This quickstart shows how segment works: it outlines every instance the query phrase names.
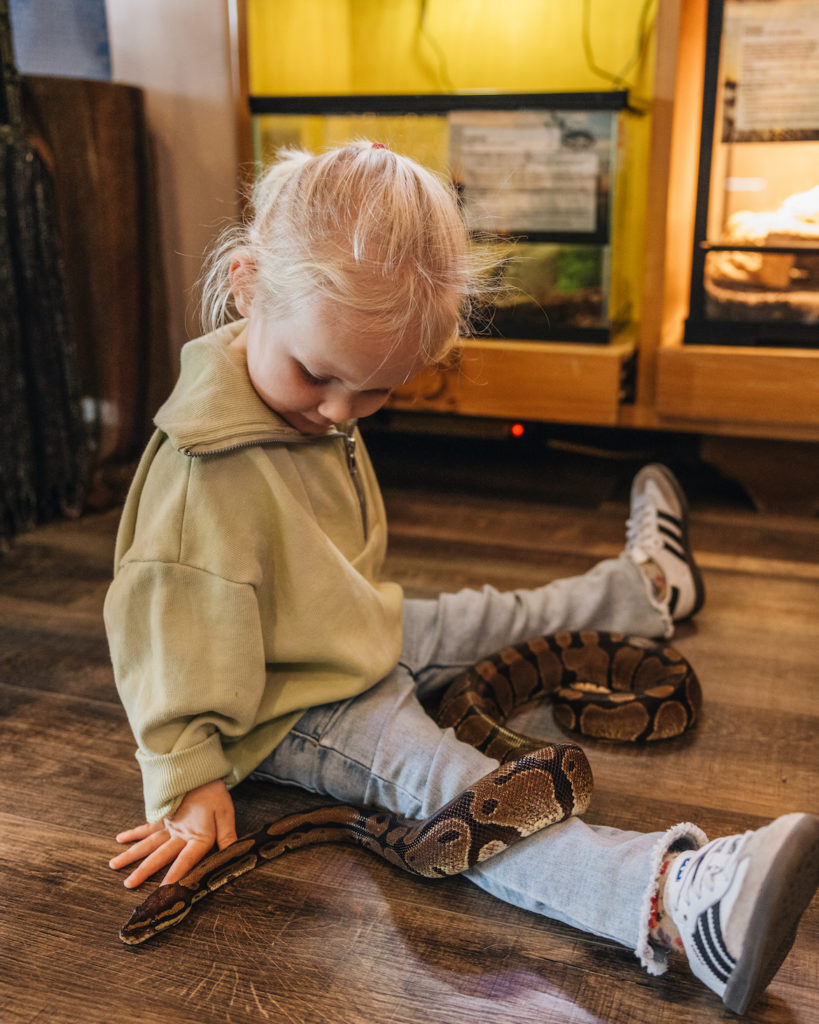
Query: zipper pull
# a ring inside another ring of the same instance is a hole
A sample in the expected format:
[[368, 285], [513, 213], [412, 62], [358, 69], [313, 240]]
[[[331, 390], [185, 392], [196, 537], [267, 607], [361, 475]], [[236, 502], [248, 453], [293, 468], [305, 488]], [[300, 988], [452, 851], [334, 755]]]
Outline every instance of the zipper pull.
[[363, 529], [365, 540], [368, 535], [368, 522], [365, 498], [357, 464], [356, 449], [356, 440], [352, 433], [344, 432], [345, 453], [349, 472], [359, 503]]
[[356, 438], [350, 434], [345, 434], [344, 436], [345, 448], [347, 456], [348, 465], [352, 473], [353, 472], [357, 472], [356, 453]]

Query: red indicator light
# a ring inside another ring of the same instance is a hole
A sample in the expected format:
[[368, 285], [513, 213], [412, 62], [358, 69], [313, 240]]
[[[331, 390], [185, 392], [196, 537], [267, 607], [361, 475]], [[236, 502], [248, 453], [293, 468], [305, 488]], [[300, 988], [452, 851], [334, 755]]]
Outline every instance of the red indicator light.
[[513, 423], [510, 427], [510, 433], [513, 437], [518, 438], [523, 437], [525, 430], [524, 425], [518, 422], [519, 423]]

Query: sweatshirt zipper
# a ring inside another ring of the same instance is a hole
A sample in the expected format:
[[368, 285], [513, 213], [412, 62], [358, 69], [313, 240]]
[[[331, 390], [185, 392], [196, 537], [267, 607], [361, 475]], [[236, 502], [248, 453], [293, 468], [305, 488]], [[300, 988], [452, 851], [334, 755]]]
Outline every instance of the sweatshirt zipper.
[[368, 535], [368, 521], [365, 497], [358, 467], [356, 453], [356, 440], [351, 431], [343, 433], [348, 470], [358, 499], [361, 516], [364, 538], [366, 542]]
[[[366, 501], [358, 467], [356, 449], [357, 443], [353, 435], [354, 425], [348, 431], [339, 431], [316, 438], [304, 437], [291, 437], [287, 439], [286, 444], [302, 443], [315, 443], [319, 440], [342, 438], [343, 440], [348, 471], [359, 505], [363, 531], [365, 542], [368, 538], [368, 521]], [[266, 442], [257, 438], [251, 441], [240, 442], [207, 451], [196, 451], [189, 448], [181, 448], [182, 453], [189, 457], [196, 458], [214, 454], [224, 454], [266, 443], [277, 443], [275, 442]]]

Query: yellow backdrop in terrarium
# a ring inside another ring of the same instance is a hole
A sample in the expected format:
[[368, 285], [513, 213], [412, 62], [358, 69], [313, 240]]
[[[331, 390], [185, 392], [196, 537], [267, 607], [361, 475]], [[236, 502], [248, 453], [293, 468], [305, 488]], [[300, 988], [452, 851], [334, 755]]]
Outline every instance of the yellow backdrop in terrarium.
[[[653, 79], [652, 5], [644, 0], [596, 0], [595, 5], [525, 0], [512, 0], [507, 4], [474, 0], [249, 0], [250, 86], [253, 97], [429, 96], [520, 93], [634, 94], [648, 107]], [[639, 318], [650, 118], [614, 109], [549, 113], [538, 145], [548, 147], [555, 180], [546, 182], [546, 160], [541, 158], [536, 169], [548, 222], [537, 226], [525, 188], [509, 188], [501, 198], [508, 207], [488, 209], [474, 226], [479, 233], [521, 239], [513, 258], [504, 265], [503, 297], [498, 301], [493, 331], [502, 337], [608, 341], [616, 331]], [[458, 180], [457, 111], [424, 112], [423, 105], [403, 112], [317, 111], [296, 116], [254, 109], [256, 159], [266, 161], [283, 144], [320, 148], [357, 136], [379, 140], [452, 178], [462, 188], [466, 207], [476, 211], [489, 194], [477, 197], [475, 180]], [[528, 208], [522, 223], [510, 223], [504, 213], [520, 198]], [[520, 118], [504, 126], [522, 135]], [[515, 146], [497, 150], [514, 161]]]

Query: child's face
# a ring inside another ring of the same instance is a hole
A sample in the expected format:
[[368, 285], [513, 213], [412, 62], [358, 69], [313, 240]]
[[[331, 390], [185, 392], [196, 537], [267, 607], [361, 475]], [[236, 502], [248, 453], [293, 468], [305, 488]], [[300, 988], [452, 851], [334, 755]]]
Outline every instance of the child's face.
[[322, 433], [334, 424], [371, 415], [385, 404], [392, 389], [404, 383], [422, 364], [415, 338], [405, 339], [392, 349], [396, 339], [382, 334], [355, 330], [345, 310], [334, 316], [331, 305], [316, 303], [283, 317], [268, 316], [251, 311], [246, 328], [233, 342], [234, 346], [245, 351], [250, 379], [256, 391], [268, 406], [299, 431], [310, 434]]

